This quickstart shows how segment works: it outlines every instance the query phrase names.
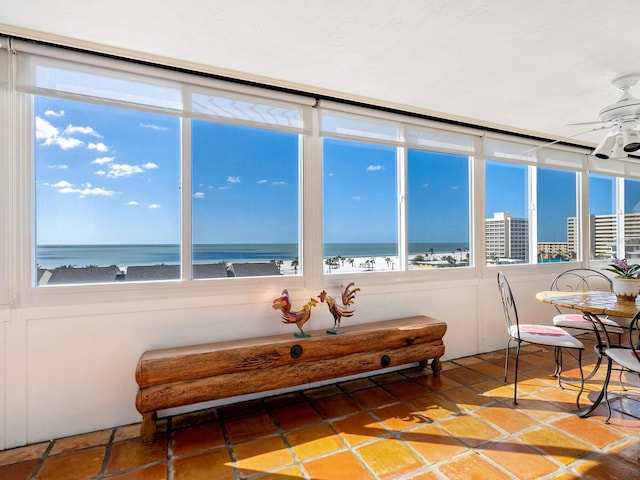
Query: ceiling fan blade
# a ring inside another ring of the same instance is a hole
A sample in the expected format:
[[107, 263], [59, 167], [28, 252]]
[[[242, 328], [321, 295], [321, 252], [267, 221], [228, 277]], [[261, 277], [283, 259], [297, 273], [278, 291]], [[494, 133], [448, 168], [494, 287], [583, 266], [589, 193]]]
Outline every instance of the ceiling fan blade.
[[566, 125], [571, 126], [590, 125], [597, 125], [605, 123], [609, 123], [611, 122], [595, 121], [591, 121], [593, 122], [588, 122], [570, 123]]
[[[594, 128], [584, 131], [578, 133], [565, 138], [572, 138], [589, 133], [602, 130], [609, 129], [609, 126], [602, 126], [598, 128]], [[548, 146], [564, 141], [559, 139], [530, 149], [526, 150], [522, 152], [523, 154], [532, 152], [542, 148], [548, 147]]]

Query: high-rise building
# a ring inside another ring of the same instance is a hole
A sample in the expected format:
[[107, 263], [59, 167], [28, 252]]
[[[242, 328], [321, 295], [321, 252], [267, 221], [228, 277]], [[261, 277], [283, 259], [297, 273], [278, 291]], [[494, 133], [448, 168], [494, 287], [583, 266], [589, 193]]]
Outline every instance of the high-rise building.
[[485, 219], [485, 230], [486, 252], [487, 258], [493, 258], [498, 261], [507, 259], [524, 263], [528, 262], [529, 244], [528, 219], [524, 218], [513, 218], [509, 212], [495, 212], [493, 218]]

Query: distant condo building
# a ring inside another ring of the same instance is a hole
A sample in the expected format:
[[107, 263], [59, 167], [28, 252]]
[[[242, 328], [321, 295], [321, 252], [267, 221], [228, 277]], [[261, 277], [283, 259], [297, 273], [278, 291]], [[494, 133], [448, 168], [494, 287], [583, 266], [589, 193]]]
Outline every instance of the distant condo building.
[[[612, 214], [610, 215], [590, 215], [590, 232], [592, 249], [591, 253], [593, 258], [609, 258], [617, 256], [616, 225], [616, 216]], [[640, 259], [640, 213], [624, 214], [624, 220], [625, 258], [630, 259]], [[568, 222], [572, 220], [575, 225], [575, 218], [569, 218]]]
[[493, 218], [485, 219], [486, 259], [493, 259], [499, 263], [503, 263], [507, 260], [520, 263], [528, 263], [529, 239], [528, 219], [522, 218], [513, 218], [509, 212], [495, 212]]

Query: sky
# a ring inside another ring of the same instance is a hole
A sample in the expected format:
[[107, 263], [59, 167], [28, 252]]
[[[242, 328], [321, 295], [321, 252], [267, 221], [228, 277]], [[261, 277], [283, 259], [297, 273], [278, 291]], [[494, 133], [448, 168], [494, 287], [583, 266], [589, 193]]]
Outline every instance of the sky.
[[[178, 117], [42, 97], [36, 98], [36, 169], [37, 241], [38, 245], [180, 243], [180, 148], [181, 122]], [[297, 243], [299, 223], [299, 195], [298, 136], [293, 134], [193, 120], [192, 125], [192, 187], [193, 235], [194, 243]], [[396, 150], [390, 146], [324, 139], [323, 211], [324, 241], [328, 243], [396, 242], [398, 235], [398, 193]], [[407, 206], [409, 242], [468, 242], [470, 213], [469, 184], [470, 178], [468, 157], [410, 150], [408, 154]], [[575, 173], [538, 169], [539, 241], [566, 241], [566, 219], [576, 213]], [[492, 217], [494, 212], [509, 211], [515, 217], [527, 216], [526, 167], [488, 161], [486, 173], [486, 218]], [[609, 201], [606, 188], [595, 182], [593, 205]]]

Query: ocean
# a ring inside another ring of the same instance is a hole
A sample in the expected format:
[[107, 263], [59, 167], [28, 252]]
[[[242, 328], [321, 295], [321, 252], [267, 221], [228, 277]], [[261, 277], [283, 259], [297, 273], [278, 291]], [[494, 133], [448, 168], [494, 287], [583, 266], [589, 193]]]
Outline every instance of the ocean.
[[[62, 266], [75, 267], [116, 265], [122, 268], [133, 265], [180, 264], [180, 247], [176, 244], [138, 244], [135, 245], [37, 245], [36, 261], [38, 268], [51, 269]], [[193, 262], [197, 264], [233, 262], [265, 262], [273, 260], [290, 261], [298, 257], [298, 244], [198, 244], [193, 247]], [[391, 243], [336, 243], [325, 245], [324, 258], [340, 256], [346, 258], [383, 257], [397, 256], [396, 244]], [[427, 255], [432, 248], [435, 253], [458, 252], [467, 248], [466, 243], [416, 243], [409, 245], [409, 255], [421, 254]]]

